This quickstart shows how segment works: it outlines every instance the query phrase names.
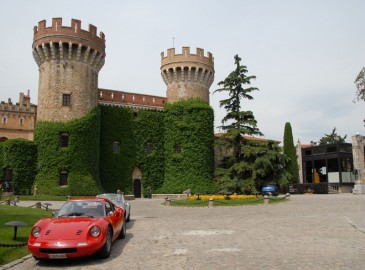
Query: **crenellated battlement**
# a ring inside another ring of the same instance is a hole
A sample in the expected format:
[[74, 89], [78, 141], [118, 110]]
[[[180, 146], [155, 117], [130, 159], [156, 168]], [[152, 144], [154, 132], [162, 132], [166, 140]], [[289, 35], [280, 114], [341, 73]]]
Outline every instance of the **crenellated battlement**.
[[183, 63], [187, 66], [190, 64], [191, 65], [206, 65], [208, 69], [209, 68], [214, 69], [214, 59], [211, 53], [207, 51], [207, 56], [204, 56], [204, 49], [198, 48], [196, 48], [196, 54], [194, 54], [190, 53], [190, 47], [182, 47], [182, 53], [180, 54], [176, 54], [175, 52], [175, 48], [171, 48], [167, 50], [167, 54], [166, 57], [164, 52], [161, 53], [161, 70], [164, 69], [165, 64], [170, 66], [176, 64], [177, 67]]
[[93, 25], [89, 24], [89, 28], [88, 31], [82, 29], [80, 20], [72, 19], [71, 22], [71, 26], [62, 26], [62, 18], [52, 18], [52, 26], [46, 28], [46, 20], [43, 20], [38, 23], [38, 27], [35, 25], [34, 30], [33, 49], [45, 43], [49, 43], [51, 42], [55, 43], [64, 42], [71, 42], [77, 44], [82, 43], [84, 47], [89, 47], [93, 49], [98, 51], [105, 56], [105, 36], [103, 32], [100, 32], [99, 36], [97, 36], [97, 28]]
[[161, 55], [161, 75], [167, 87], [167, 102], [174, 102], [181, 99], [196, 98], [200, 98], [208, 103], [209, 103], [209, 89], [214, 79], [214, 60], [212, 55], [209, 51], [205, 57], [204, 54], [204, 50], [200, 48], [196, 48], [196, 54], [190, 53], [190, 47], [182, 47], [182, 54], [176, 54], [174, 48], [167, 50], [167, 57], [162, 51]]
[[72, 19], [70, 27], [62, 26], [62, 18], [53, 18], [51, 27], [46, 27], [46, 21], [44, 20], [39, 22], [38, 27], [34, 27], [33, 56], [38, 66], [50, 60], [73, 60], [86, 63], [99, 72], [105, 62], [105, 36], [102, 31], [98, 37], [96, 33], [98, 28], [90, 24], [89, 26], [89, 30], [87, 31], [81, 29], [81, 21], [79, 20]]

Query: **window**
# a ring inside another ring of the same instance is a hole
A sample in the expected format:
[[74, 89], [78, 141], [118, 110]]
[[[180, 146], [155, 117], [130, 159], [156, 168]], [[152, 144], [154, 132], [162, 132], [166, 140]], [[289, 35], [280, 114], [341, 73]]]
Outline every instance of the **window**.
[[22, 125], [24, 124], [24, 119], [22, 118], [19, 119], [19, 124]]
[[63, 147], [68, 147], [69, 139], [69, 135], [66, 133], [62, 133], [60, 136], [60, 146]]
[[71, 106], [71, 95], [69, 94], [63, 94], [62, 106]]
[[7, 123], [7, 117], [3, 117], [2, 119], [2, 123], [5, 124]]
[[151, 143], [147, 143], [146, 148], [147, 153], [151, 153], [153, 149], [153, 144]]
[[120, 142], [116, 141], [113, 143], [113, 152], [116, 153], [120, 153]]
[[177, 153], [181, 153], [182, 152], [182, 148], [180, 144], [176, 144], [175, 147], [175, 152]]
[[61, 171], [59, 177], [59, 182], [60, 186], [64, 186], [68, 185], [68, 172], [66, 171]]

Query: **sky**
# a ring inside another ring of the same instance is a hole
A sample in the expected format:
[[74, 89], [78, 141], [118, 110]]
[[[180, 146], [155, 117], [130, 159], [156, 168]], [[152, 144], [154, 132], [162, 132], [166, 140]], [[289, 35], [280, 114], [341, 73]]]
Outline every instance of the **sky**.
[[318, 142], [325, 134], [330, 134], [334, 127], [340, 136], [347, 136], [346, 141], [351, 143], [351, 137], [358, 133], [365, 135], [364, 125], [365, 111], [364, 101], [354, 103], [356, 88], [354, 82], [359, 72], [365, 65], [365, 0], [186, 0], [182, 1], [168, 0], [57, 0], [0, 0], [0, 61], [0, 100], [6, 101], [10, 98], [17, 103], [20, 93], [30, 90], [31, 102], [37, 105], [38, 69], [32, 55], [33, 27], [44, 19], [50, 27], [52, 18], [62, 17], [64, 26], [70, 26], [72, 18], [81, 20], [83, 29], [87, 30], [91, 23], [106, 35], [106, 63], [99, 73], [99, 87], [109, 89], [160, 96], [166, 96], [166, 87], [160, 75], [161, 53], [174, 46], [178, 54], [183, 46], [189, 46], [194, 53], [197, 46], [213, 54], [215, 67], [215, 79], [210, 89], [210, 103], [215, 113], [215, 131], [220, 132], [218, 127], [227, 112], [219, 106], [219, 101], [228, 97], [225, 93], [213, 93], [218, 87], [218, 82], [224, 80], [234, 68], [234, 57], [237, 53], [248, 70], [247, 75], [253, 75], [257, 77], [251, 85], [260, 89], [252, 93], [254, 100], [242, 100], [242, 110], [252, 111], [265, 138], [282, 141], [286, 121], [291, 124], [295, 145], [298, 140], [302, 143]]

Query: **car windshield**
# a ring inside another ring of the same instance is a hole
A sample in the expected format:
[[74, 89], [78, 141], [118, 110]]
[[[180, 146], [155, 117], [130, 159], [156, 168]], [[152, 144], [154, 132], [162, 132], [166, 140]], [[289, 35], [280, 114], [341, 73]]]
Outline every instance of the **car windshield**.
[[116, 203], [123, 204], [124, 202], [124, 196], [121, 194], [101, 194], [96, 196], [100, 198], [105, 198], [110, 200], [111, 201]]
[[67, 201], [61, 208], [58, 213], [57, 217], [83, 216], [88, 217], [98, 217], [105, 216], [104, 207], [103, 208], [103, 203], [99, 201]]

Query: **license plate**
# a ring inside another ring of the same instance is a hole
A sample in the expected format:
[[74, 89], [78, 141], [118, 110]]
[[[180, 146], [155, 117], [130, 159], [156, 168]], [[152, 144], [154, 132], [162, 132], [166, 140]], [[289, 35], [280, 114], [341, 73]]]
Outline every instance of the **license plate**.
[[49, 259], [65, 259], [67, 258], [66, 254], [49, 254]]

